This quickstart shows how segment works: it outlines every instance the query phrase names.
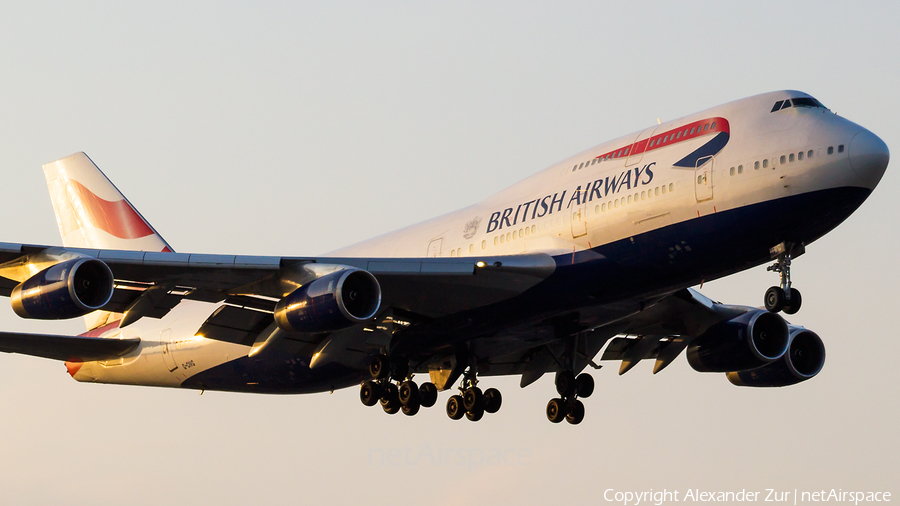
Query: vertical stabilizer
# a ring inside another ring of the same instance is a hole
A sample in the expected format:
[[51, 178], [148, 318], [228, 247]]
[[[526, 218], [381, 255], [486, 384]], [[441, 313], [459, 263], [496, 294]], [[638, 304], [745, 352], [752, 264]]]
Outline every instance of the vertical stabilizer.
[[140, 214], [85, 153], [80, 152], [42, 166], [43, 167], [55, 214], [64, 246], [89, 248], [146, 251], [173, 251], [166, 242]]

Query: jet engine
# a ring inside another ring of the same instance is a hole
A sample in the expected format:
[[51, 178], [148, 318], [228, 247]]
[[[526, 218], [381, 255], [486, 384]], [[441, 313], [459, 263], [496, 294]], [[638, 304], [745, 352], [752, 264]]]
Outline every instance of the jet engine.
[[44, 319], [66, 319], [85, 315], [106, 305], [112, 297], [114, 286], [114, 280], [112, 272], [104, 262], [91, 258], [77, 258], [59, 263], [41, 271], [14, 288], [11, 294], [11, 305], [16, 314], [23, 318]]
[[813, 332], [800, 327], [791, 327], [790, 334], [790, 343], [787, 351], [781, 359], [756, 369], [745, 371], [729, 372], [727, 376], [730, 382], [739, 386], [770, 387], [778, 387], [792, 385], [814, 377], [822, 369], [825, 359], [825, 347], [819, 336]]
[[274, 311], [274, 317], [278, 327], [287, 332], [319, 333], [339, 330], [365, 321], [373, 317], [379, 309], [381, 300], [381, 288], [372, 273], [359, 269], [347, 268], [320, 277], [298, 288], [278, 302]]
[[691, 342], [687, 350], [687, 358], [692, 368], [699, 372], [721, 372], [744, 371], [757, 368], [781, 358], [789, 347], [789, 330], [784, 320], [777, 314], [761, 310], [753, 310], [731, 320], [716, 324]]

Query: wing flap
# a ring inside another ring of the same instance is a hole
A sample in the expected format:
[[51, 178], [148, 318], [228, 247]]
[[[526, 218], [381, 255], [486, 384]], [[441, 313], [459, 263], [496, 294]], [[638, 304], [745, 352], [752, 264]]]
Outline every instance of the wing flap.
[[81, 337], [58, 335], [0, 332], [0, 351], [7, 353], [17, 353], [63, 361], [82, 362], [113, 359], [123, 356], [137, 348], [141, 341], [140, 338], [122, 339], [113, 339], [93, 337]]

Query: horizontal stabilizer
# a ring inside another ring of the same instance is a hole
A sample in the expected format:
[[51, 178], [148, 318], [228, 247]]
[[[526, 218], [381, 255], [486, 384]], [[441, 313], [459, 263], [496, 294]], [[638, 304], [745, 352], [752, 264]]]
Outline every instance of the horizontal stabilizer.
[[134, 350], [141, 342], [140, 338], [122, 339], [114, 339], [91, 337], [80, 337], [56, 335], [0, 332], [0, 351], [8, 353], [17, 353], [70, 362], [84, 362], [106, 360], [120, 357]]

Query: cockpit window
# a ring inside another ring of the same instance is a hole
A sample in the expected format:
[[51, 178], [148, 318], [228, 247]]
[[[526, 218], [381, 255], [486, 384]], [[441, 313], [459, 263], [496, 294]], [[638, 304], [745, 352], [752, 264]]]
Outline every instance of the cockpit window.
[[827, 109], [823, 104], [814, 98], [810, 97], [799, 97], [781, 101], [777, 101], [770, 112], [774, 112], [791, 107], [799, 107], [820, 108]]

